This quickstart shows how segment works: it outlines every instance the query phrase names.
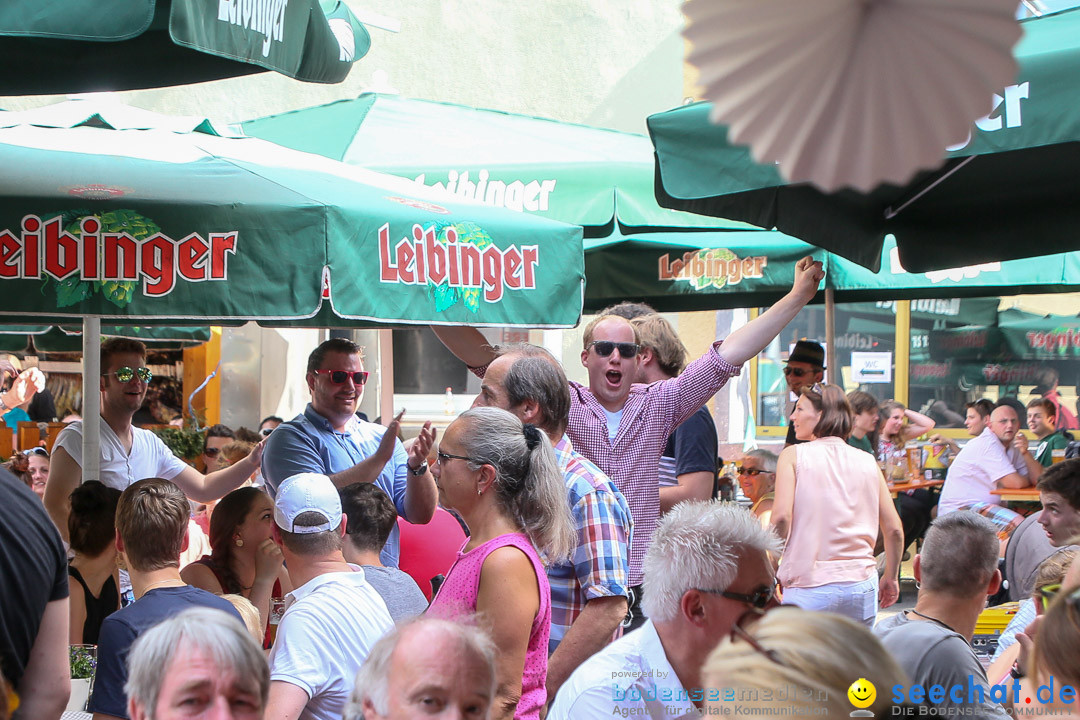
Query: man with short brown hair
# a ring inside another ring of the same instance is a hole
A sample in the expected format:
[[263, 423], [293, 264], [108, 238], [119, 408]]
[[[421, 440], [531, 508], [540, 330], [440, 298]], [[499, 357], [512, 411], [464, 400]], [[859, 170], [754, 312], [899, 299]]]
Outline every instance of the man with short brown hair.
[[1053, 451], [1066, 449], [1072, 437], [1065, 431], [1056, 429], [1057, 417], [1057, 411], [1052, 401], [1046, 398], [1036, 398], [1027, 403], [1027, 415], [1028, 427], [1035, 435], [1038, 442], [1037, 448], [1033, 459], [1043, 467], [1049, 467], [1053, 462]]
[[139, 635], [164, 620], [192, 607], [202, 606], [220, 609], [241, 620], [231, 603], [206, 591], [186, 585], [179, 574], [179, 555], [186, 546], [190, 506], [183, 492], [171, 481], [159, 478], [148, 478], [133, 483], [121, 494], [116, 513], [116, 544], [130, 575], [136, 601], [107, 617], [102, 625], [99, 637], [97, 670], [90, 708], [96, 720], [128, 717], [128, 702], [124, 688], [127, 678], [127, 656], [132, 644]]
[[[214, 501], [241, 485], [260, 465], [263, 444], [257, 445], [245, 459], [219, 471], [204, 474], [182, 462], [153, 432], [132, 426], [132, 418], [143, 404], [152, 374], [146, 366], [146, 347], [137, 340], [113, 337], [104, 341], [101, 346], [100, 478], [101, 483], [122, 491], [137, 480], [150, 477], [158, 477], [173, 481], [193, 500], [200, 502]], [[50, 471], [45, 490], [44, 505], [66, 541], [68, 533], [69, 496], [82, 481], [82, 420], [68, 425], [59, 435], [52, 453]]]

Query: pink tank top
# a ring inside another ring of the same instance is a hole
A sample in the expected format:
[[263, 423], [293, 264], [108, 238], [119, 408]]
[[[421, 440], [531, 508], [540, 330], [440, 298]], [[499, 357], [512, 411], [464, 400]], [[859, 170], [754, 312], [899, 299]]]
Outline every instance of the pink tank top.
[[873, 551], [878, 532], [881, 473], [872, 455], [850, 446], [840, 437], [827, 437], [794, 446], [796, 454], [796, 479], [790, 531], [777, 575], [785, 587], [809, 588], [835, 583], [860, 582], [872, 577], [875, 572]]
[[445, 580], [429, 607], [429, 611], [440, 617], [452, 618], [456, 615], [475, 613], [482, 566], [488, 555], [500, 547], [511, 546], [518, 548], [529, 558], [535, 572], [539, 589], [539, 609], [533, 621], [527, 647], [523, 671], [521, 696], [514, 715], [515, 720], [538, 720], [542, 709], [546, 703], [546, 680], [551, 614], [549, 582], [539, 555], [526, 534], [513, 533], [499, 536], [467, 552], [459, 551], [457, 559], [450, 569]]

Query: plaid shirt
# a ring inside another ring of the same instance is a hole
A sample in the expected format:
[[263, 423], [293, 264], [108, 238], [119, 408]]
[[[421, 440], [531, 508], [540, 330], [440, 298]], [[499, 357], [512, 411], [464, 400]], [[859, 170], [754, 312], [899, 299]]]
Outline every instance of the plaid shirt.
[[659, 463], [669, 434], [725, 385], [729, 378], [739, 374], [740, 369], [723, 360], [716, 351], [721, 344], [718, 340], [711, 350], [688, 365], [678, 377], [649, 384], [633, 384], [614, 441], [609, 440], [606, 415], [603, 407], [587, 387], [571, 382], [571, 404], [568, 433], [578, 451], [594, 463], [612, 480], [626, 498], [634, 520], [634, 530], [629, 553], [630, 583], [634, 587], [642, 582], [642, 564], [660, 516], [658, 484]]
[[[567, 433], [575, 448], [611, 479], [622, 494], [631, 512], [634, 530], [629, 547], [629, 582], [632, 587], [641, 584], [643, 559], [659, 519], [659, 465], [669, 434], [725, 385], [729, 378], [739, 374], [741, 369], [723, 360], [717, 352], [723, 341], [716, 341], [708, 352], [688, 365], [678, 377], [649, 384], [633, 384], [614, 441], [609, 440], [605, 410], [589, 389], [576, 382], [570, 382], [571, 405]], [[484, 378], [486, 366], [468, 368], [478, 377]]]
[[548, 653], [553, 652], [589, 601], [598, 597], [628, 596], [627, 554], [633, 526], [630, 510], [623, 496], [609, 479], [592, 463], [574, 451], [570, 439], [565, 435], [554, 448], [558, 463], [563, 472], [578, 539], [571, 561], [550, 566], [547, 573], [551, 590], [551, 631]]

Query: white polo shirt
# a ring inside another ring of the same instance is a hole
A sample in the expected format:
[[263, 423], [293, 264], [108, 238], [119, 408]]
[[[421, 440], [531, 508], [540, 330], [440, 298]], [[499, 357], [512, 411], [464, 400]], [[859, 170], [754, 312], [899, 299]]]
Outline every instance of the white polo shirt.
[[286, 606], [269, 659], [272, 681], [283, 681], [301, 688], [310, 698], [299, 720], [340, 720], [354, 684], [356, 674], [377, 640], [394, 627], [382, 596], [367, 582], [362, 567], [350, 565], [353, 571], [322, 574], [288, 594], [285, 601]]
[[988, 426], [983, 432], [965, 445], [949, 467], [938, 505], [938, 516], [940, 517], [965, 505], [977, 502], [1000, 505], [1000, 497], [991, 494], [998, 480], [1012, 473], [1017, 473], [1026, 478], [1029, 473], [1019, 452], [1011, 444], [1006, 448]]

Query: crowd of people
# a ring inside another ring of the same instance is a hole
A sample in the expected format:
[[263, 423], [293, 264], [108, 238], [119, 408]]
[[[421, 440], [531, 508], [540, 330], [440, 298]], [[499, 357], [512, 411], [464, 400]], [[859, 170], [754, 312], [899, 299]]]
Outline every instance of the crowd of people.
[[[674, 328], [646, 307], [617, 307], [585, 326], [581, 359], [589, 384], [569, 382], [559, 362], [543, 348], [525, 344], [491, 348], [472, 327], [437, 327], [439, 339], [483, 381], [474, 405], [439, 434], [428, 423], [408, 445], [399, 440], [400, 415], [383, 426], [360, 419], [356, 410], [369, 376], [358, 345], [334, 338], [312, 350], [305, 375], [312, 401], [295, 419], [267, 418], [251, 439], [216, 425], [207, 435], [202, 472], [176, 459], [156, 436], [131, 424], [150, 381], [141, 344], [114, 338], [102, 344], [100, 477], [82, 478], [81, 421], [70, 424], [56, 441], [42, 498], [13, 476], [0, 471], [0, 596], [0, 666], [7, 691], [0, 692], [0, 718], [59, 718], [68, 699], [68, 644], [97, 644], [97, 670], [88, 708], [96, 720], [207, 717], [297, 719], [452, 717], [495, 718], [687, 717], [730, 713], [735, 705], [769, 712], [801, 707], [884, 716], [917, 712], [916, 686], [974, 682], [981, 700], [955, 703], [996, 717], [1008, 711], [969, 645], [979, 608], [1001, 585], [997, 525], [973, 504], [961, 503], [929, 524], [914, 570], [923, 587], [915, 608], [874, 626], [879, 608], [894, 604], [906, 529], [876, 458], [934, 426], [901, 406], [886, 406], [880, 436], [865, 401], [823, 381], [824, 354], [816, 343], [799, 342], [790, 356], [788, 382], [796, 396], [787, 447], [779, 454], [752, 450], [739, 463], [739, 483], [752, 506], [719, 501], [715, 427], [701, 407], [780, 332], [814, 294], [823, 275], [819, 262], [800, 261], [791, 290], [781, 301], [689, 363]], [[1066, 572], [1054, 591], [1046, 570], [1029, 593], [1041, 603], [1032, 624], [1018, 629], [1008, 671], [1035, 685], [1049, 678], [1075, 685], [1080, 602]], [[1080, 459], [1039, 472], [1045, 534], [1058, 550], [1080, 531]], [[426, 555], [453, 550], [438, 577], [408, 575], [404, 547], [418, 538]], [[452, 511], [467, 534], [450, 549], [432, 519]], [[1021, 453], [1005, 419], [1001, 436], [987, 426], [1002, 454]], [[191, 547], [201, 531], [195, 516], [206, 516], [207, 547]], [[866, 683], [878, 693], [850, 695], [854, 683]]]

